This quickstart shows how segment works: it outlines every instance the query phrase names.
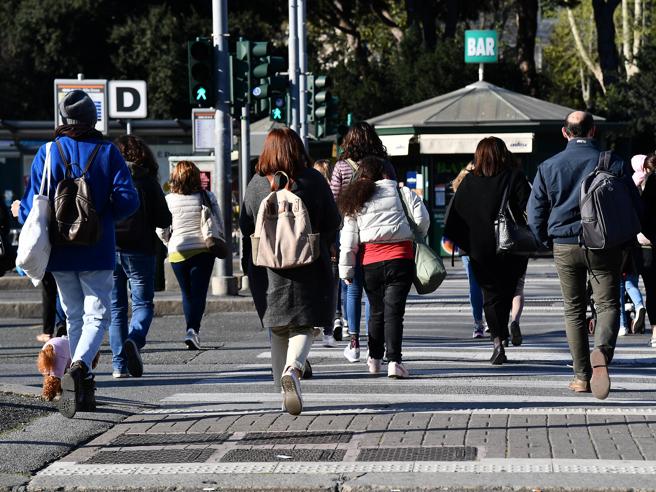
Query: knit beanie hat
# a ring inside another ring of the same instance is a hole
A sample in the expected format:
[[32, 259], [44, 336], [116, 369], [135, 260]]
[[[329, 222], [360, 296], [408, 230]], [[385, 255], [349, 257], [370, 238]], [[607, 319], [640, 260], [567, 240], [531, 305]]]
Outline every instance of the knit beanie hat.
[[86, 124], [95, 125], [97, 118], [97, 114], [95, 104], [87, 94], [81, 90], [73, 90], [65, 95], [59, 104], [59, 111], [65, 124]]

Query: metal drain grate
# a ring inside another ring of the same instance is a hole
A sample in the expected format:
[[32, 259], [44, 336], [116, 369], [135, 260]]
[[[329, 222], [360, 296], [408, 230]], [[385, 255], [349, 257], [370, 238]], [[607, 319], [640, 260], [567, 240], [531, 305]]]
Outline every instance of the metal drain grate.
[[211, 434], [192, 433], [188, 434], [125, 434], [118, 437], [111, 442], [109, 446], [114, 446], [118, 447], [127, 446], [169, 445], [174, 444], [219, 444], [228, 439], [229, 434]]
[[85, 462], [85, 464], [124, 464], [157, 463], [204, 463], [215, 451], [215, 449], [169, 449], [165, 450], [115, 451], [101, 451]]
[[269, 449], [234, 449], [225, 454], [220, 461], [223, 462], [285, 462], [289, 461], [304, 462], [337, 462], [342, 461], [346, 452], [345, 450], [298, 449], [279, 449], [275, 450]]
[[288, 444], [331, 444], [348, 443], [353, 436], [353, 432], [321, 432], [265, 432], [247, 433], [238, 444], [259, 445]]
[[402, 448], [367, 448], [361, 449], [357, 457], [356, 461], [363, 462], [393, 461], [472, 461], [477, 459], [477, 448], [473, 447], [457, 446], [450, 446], [448, 447], [424, 447]]

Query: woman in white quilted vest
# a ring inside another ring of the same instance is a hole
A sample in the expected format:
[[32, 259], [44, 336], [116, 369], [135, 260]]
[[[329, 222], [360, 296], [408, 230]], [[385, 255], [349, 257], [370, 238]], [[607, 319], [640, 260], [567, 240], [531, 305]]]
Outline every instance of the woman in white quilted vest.
[[412, 220], [422, 235], [426, 235], [429, 225], [429, 214], [421, 199], [406, 187], [399, 188], [397, 182], [386, 178], [384, 170], [385, 160], [370, 155], [359, 162], [359, 177], [342, 192], [338, 199], [338, 206], [344, 217], [344, 225], [341, 232], [341, 244], [339, 266], [340, 277], [348, 284], [352, 281], [357, 260], [360, 255], [364, 273], [364, 288], [370, 301], [369, 346], [368, 369], [371, 374], [380, 374], [383, 356], [388, 359], [388, 378], [409, 378], [409, 372], [402, 362], [403, 317], [407, 298], [415, 272], [413, 242], [414, 236], [408, 220]]
[[[166, 229], [157, 229], [157, 233], [168, 249], [168, 258], [182, 292], [183, 309], [186, 322], [186, 331], [184, 342], [190, 350], [200, 350], [201, 346], [199, 335], [201, 320], [205, 310], [207, 294], [215, 259], [206, 246], [201, 230], [201, 203], [202, 205], [200, 171], [194, 163], [189, 161], [180, 161], [173, 170], [169, 183], [171, 192], [165, 198], [172, 215], [172, 225]], [[215, 211], [220, 209], [213, 192], [205, 191]]]

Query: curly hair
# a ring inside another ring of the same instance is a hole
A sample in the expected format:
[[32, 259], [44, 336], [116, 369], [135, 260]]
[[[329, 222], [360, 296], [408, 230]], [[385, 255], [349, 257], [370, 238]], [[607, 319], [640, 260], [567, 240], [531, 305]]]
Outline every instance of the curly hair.
[[342, 146], [343, 150], [342, 155], [339, 157], [344, 160], [349, 159], [358, 162], [365, 157], [372, 156], [383, 158], [387, 158], [387, 150], [380, 138], [375, 131], [374, 127], [365, 122], [359, 122], [350, 128], [344, 139]]
[[367, 156], [360, 161], [358, 169], [358, 175], [357, 179], [347, 186], [338, 197], [337, 204], [340, 211], [344, 216], [351, 215], [355, 215], [360, 212], [366, 202], [371, 199], [376, 190], [376, 186], [375, 182], [384, 178], [384, 161], [381, 157]]
[[135, 165], [147, 169], [150, 175], [154, 176], [158, 176], [159, 166], [149, 146], [139, 137], [132, 135], [124, 135], [117, 138], [114, 142], [117, 147], [126, 161], [131, 162]]

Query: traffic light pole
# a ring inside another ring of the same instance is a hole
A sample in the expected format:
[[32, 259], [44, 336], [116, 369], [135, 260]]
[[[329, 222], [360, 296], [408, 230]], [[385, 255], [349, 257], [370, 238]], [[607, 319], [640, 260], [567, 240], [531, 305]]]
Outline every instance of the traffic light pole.
[[214, 57], [216, 70], [215, 77], [215, 99], [216, 103], [215, 124], [215, 162], [214, 183], [218, 202], [223, 213], [224, 231], [225, 240], [228, 251], [227, 258], [219, 260], [215, 270], [218, 275], [212, 281], [212, 293], [220, 295], [237, 295], [236, 280], [233, 275], [232, 240], [231, 162], [230, 157], [231, 144], [230, 137], [229, 95], [229, 65], [227, 7], [227, 0], [212, 0], [213, 35]]
[[[240, 128], [241, 126], [240, 136], [239, 169], [240, 207], [243, 206], [246, 191], [250, 177], [250, 106], [247, 104], [241, 108]], [[248, 287], [248, 281], [247, 272], [242, 271], [242, 282], [241, 289], [245, 291]], [[243, 243], [240, 251], [240, 259], [242, 259], [243, 252]], [[243, 261], [239, 263], [243, 265]], [[244, 238], [240, 239], [243, 242]]]
[[289, 0], [289, 39], [288, 43], [289, 73], [290, 107], [291, 112], [290, 125], [291, 129], [298, 133], [299, 131], [299, 104], [298, 65], [298, 52], [297, 5], [297, 0]]
[[306, 0], [297, 0], [297, 12], [298, 44], [299, 66], [298, 102], [300, 126], [300, 136], [306, 149], [308, 148], [308, 137], [307, 96], [307, 53], [306, 38], [307, 34], [306, 25], [306, 17], [307, 13]]

